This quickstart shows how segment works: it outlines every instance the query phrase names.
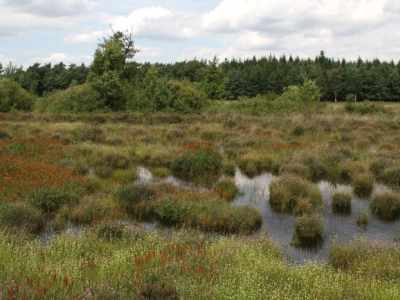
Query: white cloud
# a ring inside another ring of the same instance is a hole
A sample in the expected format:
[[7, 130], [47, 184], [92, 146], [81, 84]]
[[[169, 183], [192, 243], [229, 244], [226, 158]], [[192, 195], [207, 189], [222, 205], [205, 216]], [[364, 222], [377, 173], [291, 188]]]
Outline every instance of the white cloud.
[[87, 0], [17, 0], [19, 1], [11, 0], [4, 0], [0, 2], [1, 8], [9, 11], [15, 13], [20, 13], [29, 14], [37, 16], [56, 17], [78, 15], [86, 13], [92, 8], [94, 7], [95, 3]]
[[70, 44], [87, 43], [94, 43], [100, 39], [101, 39], [101, 37], [105, 36], [105, 32], [103, 31], [95, 31], [91, 32], [78, 34], [70, 34], [62, 38], [62, 42], [66, 44]]
[[160, 40], [171, 40], [195, 38], [198, 34], [198, 17], [189, 16], [187, 15], [175, 14], [168, 10], [162, 7], [153, 7], [155, 6], [146, 8], [134, 10], [128, 17], [121, 16], [114, 19], [112, 22], [114, 29], [122, 31], [132, 27], [132, 32], [135, 38], [142, 38]]

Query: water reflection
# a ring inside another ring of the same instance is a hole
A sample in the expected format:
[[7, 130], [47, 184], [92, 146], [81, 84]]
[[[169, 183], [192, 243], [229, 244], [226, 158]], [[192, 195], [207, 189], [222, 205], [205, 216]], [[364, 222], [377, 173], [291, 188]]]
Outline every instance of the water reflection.
[[[328, 256], [328, 248], [331, 241], [336, 237], [346, 240], [352, 240], [361, 236], [374, 241], [400, 242], [400, 220], [392, 223], [383, 222], [373, 217], [370, 211], [370, 199], [352, 198], [351, 209], [348, 213], [337, 213], [332, 210], [332, 196], [335, 191], [351, 191], [351, 187], [347, 185], [333, 185], [326, 181], [320, 181], [317, 185], [322, 194], [324, 204], [323, 208], [324, 226], [325, 227], [323, 237], [314, 247], [301, 247], [293, 245], [295, 215], [274, 212], [269, 205], [269, 186], [277, 178], [273, 174], [265, 173], [250, 179], [237, 168], [235, 175], [235, 181], [241, 192], [233, 201], [233, 205], [254, 205], [262, 211], [262, 226], [255, 234], [256, 236], [266, 233], [280, 246], [287, 259], [296, 263], [306, 260], [315, 260], [319, 261], [326, 260]], [[211, 190], [209, 186], [199, 185], [171, 176], [158, 180], [154, 178], [148, 169], [141, 167], [137, 169], [139, 177], [136, 182], [155, 182], [172, 184], [184, 188], [195, 189], [202, 192], [207, 192]], [[158, 225], [156, 221], [137, 224], [126, 220], [120, 220], [124, 224], [149, 230], [154, 230]], [[42, 245], [46, 245], [56, 233], [50, 227], [39, 237]], [[356, 220], [363, 212], [367, 212], [370, 216], [368, 226], [358, 226]], [[70, 224], [67, 231], [77, 237], [82, 231], [83, 227]], [[391, 189], [383, 185], [375, 185], [374, 192], [387, 191]]]
[[[351, 212], [346, 214], [338, 214], [332, 211], [332, 196], [335, 191], [351, 191], [351, 187], [346, 185], [333, 185], [326, 181], [322, 181], [317, 184], [323, 196], [324, 205], [323, 209], [324, 223], [324, 241], [317, 244], [316, 248], [310, 247], [300, 247], [292, 245], [294, 233], [294, 226], [295, 216], [273, 212], [269, 205], [269, 186], [276, 177], [271, 174], [264, 174], [250, 179], [238, 170], [236, 170], [235, 179], [236, 183], [243, 193], [234, 200], [234, 205], [241, 205], [252, 204], [258, 206], [262, 212], [263, 220], [262, 228], [256, 233], [259, 234], [266, 232], [282, 249], [287, 258], [295, 262], [300, 262], [304, 260], [326, 260], [328, 256], [328, 250], [329, 244], [333, 237], [338, 236], [346, 240], [350, 240], [362, 236], [369, 240], [390, 242], [397, 241], [400, 233], [400, 222], [388, 223], [380, 221], [372, 216], [369, 207], [370, 199], [361, 199], [356, 197], [352, 198]], [[359, 226], [356, 221], [357, 217], [365, 211], [370, 215], [370, 220], [367, 226]], [[373, 191], [377, 192], [390, 190], [384, 185], [377, 185]]]

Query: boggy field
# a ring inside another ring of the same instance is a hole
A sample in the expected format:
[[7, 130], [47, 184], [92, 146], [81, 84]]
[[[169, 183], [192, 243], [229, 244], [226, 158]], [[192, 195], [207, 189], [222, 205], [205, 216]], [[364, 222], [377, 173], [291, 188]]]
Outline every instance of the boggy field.
[[[338, 105], [325, 107], [323, 114], [259, 117], [219, 112], [217, 108], [207, 113], [196, 115], [125, 113], [78, 115], [5, 114], [0, 116], [0, 221], [0, 299], [400, 299], [400, 252], [398, 244], [398, 218], [400, 214], [400, 120], [397, 106], [378, 114], [354, 112], [350, 114]], [[322, 243], [326, 249], [327, 260], [293, 263], [287, 257], [286, 247], [318, 252]], [[336, 231], [331, 226], [340, 226], [341, 219], [349, 222], [366, 236], [353, 236], [351, 240], [329, 236]], [[275, 238], [268, 222], [270, 214], [274, 216], [274, 227], [290, 227], [290, 241], [284, 248]], [[386, 241], [368, 237], [368, 229], [375, 224], [390, 227], [393, 233]], [[266, 177], [264, 191], [243, 200], [249, 191], [244, 188], [243, 180], [260, 183]], [[145, 167], [152, 176], [146, 180], [138, 172]], [[327, 225], [326, 218], [337, 217], [335, 225]], [[331, 193], [327, 196], [320, 183], [331, 188]], [[144, 224], [158, 224], [156, 229], [149, 230]], [[51, 238], [43, 239], [43, 232], [51, 233]]]

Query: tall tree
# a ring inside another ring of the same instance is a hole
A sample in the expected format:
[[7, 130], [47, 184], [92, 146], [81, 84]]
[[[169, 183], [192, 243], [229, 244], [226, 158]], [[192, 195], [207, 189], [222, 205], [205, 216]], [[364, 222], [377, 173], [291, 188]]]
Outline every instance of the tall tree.
[[209, 65], [206, 71], [206, 74], [204, 80], [200, 82], [199, 86], [202, 91], [206, 94], [208, 98], [213, 100], [217, 99], [221, 99], [225, 92], [225, 88], [228, 81], [224, 76], [221, 69], [218, 65], [219, 59], [214, 55], [213, 61], [209, 61]]
[[103, 98], [107, 107], [112, 110], [120, 110], [125, 108], [126, 99], [124, 99], [123, 88], [122, 90], [124, 71], [127, 59], [131, 59], [138, 51], [134, 46], [131, 35], [126, 36], [122, 32], [117, 31], [110, 37], [103, 40], [95, 51], [93, 63], [92, 63], [88, 77], [88, 81], [91, 85]]

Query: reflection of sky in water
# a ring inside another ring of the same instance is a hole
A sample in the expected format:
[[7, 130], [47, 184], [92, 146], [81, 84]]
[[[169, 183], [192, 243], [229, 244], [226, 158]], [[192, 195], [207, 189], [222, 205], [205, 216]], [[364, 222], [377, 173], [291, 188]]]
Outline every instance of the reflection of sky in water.
[[[236, 183], [243, 194], [235, 198], [234, 204], [238, 205], [253, 204], [261, 209], [263, 218], [263, 224], [258, 234], [265, 232], [281, 247], [288, 259], [298, 262], [304, 260], [326, 260], [328, 253], [328, 248], [330, 240], [336, 236], [349, 240], [362, 236], [371, 240], [392, 242], [400, 236], [400, 222], [390, 223], [384, 223], [371, 216], [369, 208], [370, 199], [366, 199], [352, 198], [351, 214], [345, 215], [337, 215], [332, 212], [331, 203], [333, 193], [337, 190], [351, 190], [351, 186], [341, 185], [334, 186], [324, 180], [317, 184], [322, 193], [324, 202], [324, 208], [323, 212], [325, 229], [324, 232], [324, 242], [316, 249], [303, 249], [292, 246], [291, 244], [294, 233], [294, 226], [295, 216], [277, 213], [271, 210], [269, 204], [269, 185], [276, 178], [271, 174], [263, 174], [254, 178], [250, 179], [237, 170], [235, 177]], [[366, 210], [370, 216], [368, 225], [366, 227], [358, 226], [356, 222], [357, 217]], [[374, 191], [381, 191], [388, 190], [386, 186], [377, 185]]]
[[[331, 239], [337, 236], [345, 240], [352, 240], [360, 236], [373, 241], [399, 242], [400, 236], [400, 220], [393, 223], [382, 222], [372, 216], [369, 207], [370, 199], [360, 199], [355, 196], [352, 200], [351, 213], [347, 215], [337, 215], [332, 212], [331, 203], [333, 193], [337, 190], [347, 190], [351, 191], [351, 187], [346, 185], [338, 185], [334, 186], [324, 180], [317, 184], [322, 193], [324, 202], [323, 216], [324, 220], [324, 241], [315, 249], [303, 249], [291, 245], [294, 234], [294, 227], [295, 215], [277, 213], [271, 210], [269, 203], [269, 186], [276, 177], [272, 174], [266, 173], [250, 179], [237, 169], [235, 176], [235, 181], [241, 192], [233, 201], [233, 205], [253, 205], [261, 209], [262, 215], [262, 226], [256, 235], [267, 233], [281, 248], [288, 259], [295, 262], [300, 262], [304, 260], [326, 260], [328, 255], [328, 247]], [[139, 177], [136, 182], [161, 182], [187, 188], [194, 188], [199, 191], [207, 192], [211, 189], [189, 183], [171, 176], [158, 181], [152, 175], [148, 169], [141, 167], [137, 168]], [[46, 245], [56, 233], [50, 228], [39, 236], [42, 245]], [[367, 226], [357, 226], [356, 221], [357, 217], [365, 211], [369, 213], [369, 222]], [[83, 230], [83, 226], [74, 226], [70, 224], [67, 230], [74, 236], [78, 236]], [[139, 223], [140, 228], [151, 230], [157, 226], [156, 222]], [[383, 185], [375, 185], [374, 192], [387, 191], [391, 189]], [[137, 227], [132, 222], [121, 220], [125, 225]]]

